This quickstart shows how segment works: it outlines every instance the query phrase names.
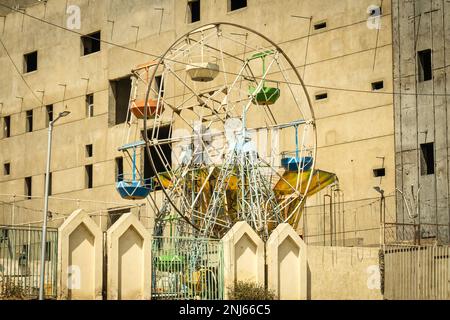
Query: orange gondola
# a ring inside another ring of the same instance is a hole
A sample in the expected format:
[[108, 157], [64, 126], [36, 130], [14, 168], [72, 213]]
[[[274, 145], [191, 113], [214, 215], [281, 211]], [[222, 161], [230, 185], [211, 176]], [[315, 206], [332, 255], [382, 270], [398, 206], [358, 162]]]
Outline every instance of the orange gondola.
[[[149, 99], [147, 105], [147, 118], [150, 119], [155, 118], [156, 114], [161, 115], [164, 109], [163, 106], [162, 101], [159, 101], [159, 107], [158, 104], [158, 100], [156, 99]], [[132, 113], [139, 119], [143, 119], [145, 114], [145, 100], [141, 99], [143, 100], [136, 100], [132, 102], [131, 108], [130, 108]]]

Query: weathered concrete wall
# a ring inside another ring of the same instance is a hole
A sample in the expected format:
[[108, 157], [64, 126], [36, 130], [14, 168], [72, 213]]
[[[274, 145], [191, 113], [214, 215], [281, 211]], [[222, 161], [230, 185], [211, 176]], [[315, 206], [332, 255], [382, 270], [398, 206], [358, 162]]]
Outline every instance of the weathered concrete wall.
[[378, 300], [382, 299], [380, 288], [380, 281], [378, 248], [346, 247], [314, 246], [308, 246], [308, 299], [317, 300], [326, 300], [330, 299], [343, 300]]
[[[420, 215], [414, 219], [409, 216], [402, 195], [397, 193], [397, 218], [400, 223], [421, 224], [420, 237], [447, 243], [450, 238], [448, 225], [449, 221], [449, 160], [448, 143], [449, 139], [448, 124], [449, 118], [447, 110], [449, 101], [445, 95], [450, 91], [449, 70], [450, 53], [448, 49], [450, 45], [450, 5], [449, 1], [429, 0], [420, 0], [411, 2], [403, 0], [393, 0], [393, 27], [394, 91], [402, 94], [395, 95], [394, 107], [395, 111], [396, 181], [396, 187], [403, 191], [407, 201], [412, 201], [414, 213], [418, 202]], [[421, 159], [420, 144], [434, 142], [434, 174], [421, 175]], [[419, 81], [419, 59], [416, 52], [428, 49], [432, 49], [432, 79], [427, 81]], [[408, 239], [414, 238], [414, 229], [400, 228], [399, 236]], [[418, 201], [413, 201], [411, 188], [414, 188], [414, 197], [420, 187]]]

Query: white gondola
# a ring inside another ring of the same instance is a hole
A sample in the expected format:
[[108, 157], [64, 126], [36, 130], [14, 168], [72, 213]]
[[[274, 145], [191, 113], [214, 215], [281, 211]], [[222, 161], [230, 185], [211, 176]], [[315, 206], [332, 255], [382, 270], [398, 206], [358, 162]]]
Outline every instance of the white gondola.
[[186, 66], [186, 71], [191, 79], [194, 81], [203, 82], [208, 82], [214, 80], [217, 75], [218, 75], [219, 71], [219, 65], [215, 63], [209, 62], [201, 62], [199, 63], [192, 63]]

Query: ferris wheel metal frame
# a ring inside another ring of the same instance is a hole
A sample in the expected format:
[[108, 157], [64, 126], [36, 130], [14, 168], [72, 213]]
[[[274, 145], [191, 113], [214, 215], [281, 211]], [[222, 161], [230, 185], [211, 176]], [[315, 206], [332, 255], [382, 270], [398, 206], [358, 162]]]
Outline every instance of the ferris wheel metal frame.
[[[242, 29], [255, 35], [261, 38], [273, 47], [286, 61], [291, 71], [294, 72], [297, 83], [292, 83], [292, 85], [300, 85], [306, 100], [306, 104], [312, 117], [303, 122], [298, 122], [296, 125], [306, 124], [312, 127], [313, 135], [312, 133], [313, 145], [311, 155], [312, 155], [311, 172], [314, 172], [317, 150], [317, 135], [314, 118], [314, 113], [310, 97], [300, 74], [291, 60], [279, 46], [273, 41], [259, 32], [251, 29], [251, 28], [228, 22], [217, 22], [207, 24], [186, 33], [178, 38], [161, 56], [156, 63], [150, 78], [145, 94], [145, 102], [142, 134], [145, 144], [145, 151], [149, 160], [152, 170], [157, 174], [158, 171], [150, 148], [153, 144], [148, 135], [148, 102], [150, 97], [152, 85], [159, 68], [164, 65], [165, 60], [175, 45], [192, 34], [204, 30], [215, 28], [219, 31], [220, 26], [224, 26]], [[174, 194], [163, 186], [164, 184], [159, 174], [154, 175], [160, 186], [168, 206], [176, 212], [176, 214], [195, 230], [201, 231], [196, 224], [191, 221], [187, 215], [175, 202], [172, 198]], [[297, 212], [307, 199], [306, 194], [310, 186], [313, 174], [310, 174], [301, 198], [295, 205], [295, 207], [289, 215], [283, 222], [289, 221], [294, 213]], [[254, 92], [258, 92], [264, 85], [265, 78], [263, 73], [263, 77]], [[281, 127], [286, 126], [293, 126], [293, 123], [278, 125]], [[161, 96], [161, 92], [158, 93], [158, 104], [160, 99], [164, 100]], [[298, 193], [298, 179], [297, 184], [294, 188]], [[243, 127], [243, 132], [246, 130], [244, 120]], [[207, 233], [202, 236], [215, 236]], [[207, 216], [209, 213], [207, 212], [205, 216], [208, 219], [212, 218]], [[285, 78], [284, 83], [290, 84]], [[254, 97], [250, 99], [249, 105]], [[218, 72], [225, 72], [224, 69]], [[229, 225], [224, 226], [229, 228]], [[243, 116], [245, 117], [245, 111]]]

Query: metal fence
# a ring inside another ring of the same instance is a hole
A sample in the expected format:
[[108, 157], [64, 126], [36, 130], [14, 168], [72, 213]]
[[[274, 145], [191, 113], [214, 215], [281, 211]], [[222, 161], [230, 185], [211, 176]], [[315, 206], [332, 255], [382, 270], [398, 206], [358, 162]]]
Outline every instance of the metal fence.
[[156, 299], [181, 300], [185, 299], [194, 300], [218, 300], [223, 299], [223, 253], [221, 244], [219, 240], [191, 238], [176, 238], [154, 237], [152, 243], [152, 299]]
[[384, 248], [381, 264], [384, 275], [384, 298], [391, 300], [411, 300], [415, 299], [426, 300], [441, 300], [450, 299], [450, 246], [430, 246], [411, 246], [391, 245]]
[[[41, 237], [42, 231], [34, 227], [24, 227], [0, 226], [0, 298], [10, 298], [14, 299], [23, 298], [37, 298], [39, 290], [40, 268], [41, 242]], [[47, 234], [45, 265], [45, 282], [44, 293], [47, 298], [56, 298], [57, 294], [57, 248], [58, 234], [57, 229], [48, 229]]]

